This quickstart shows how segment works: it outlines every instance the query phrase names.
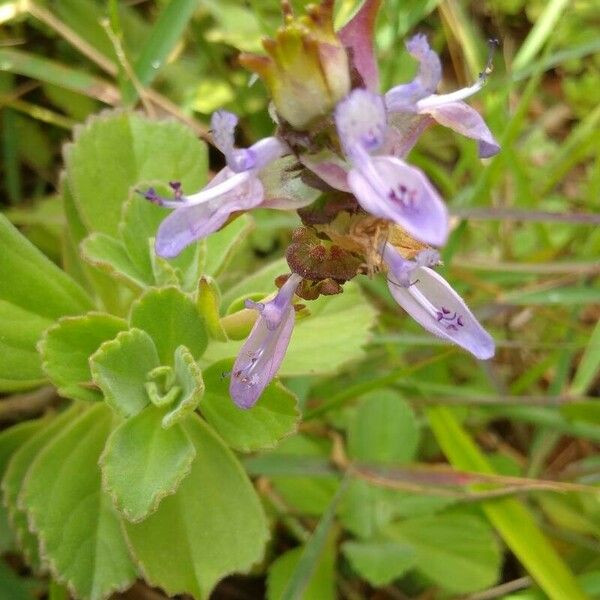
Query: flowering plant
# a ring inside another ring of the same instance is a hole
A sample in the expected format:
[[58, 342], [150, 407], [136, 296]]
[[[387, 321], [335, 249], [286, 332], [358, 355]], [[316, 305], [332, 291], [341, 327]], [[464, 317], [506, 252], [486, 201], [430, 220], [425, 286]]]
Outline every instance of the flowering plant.
[[244, 149], [235, 148], [236, 115], [220, 110], [213, 115], [211, 126], [214, 142], [228, 163], [205, 188], [189, 196], [184, 194], [180, 182], [171, 182], [174, 199], [160, 197], [152, 187], [144, 195], [149, 201], [174, 210], [161, 224], [156, 235], [156, 254], [169, 259], [224, 226], [235, 215], [259, 207], [298, 211], [303, 222], [286, 254], [291, 274], [275, 298], [267, 303], [246, 302], [260, 315], [232, 370], [230, 392], [238, 407], [252, 407], [281, 364], [291, 336], [294, 322], [293, 295], [310, 301], [322, 294], [343, 293], [342, 285], [359, 274], [386, 272], [392, 297], [429, 332], [463, 347], [479, 359], [490, 359], [494, 353], [494, 342], [451, 286], [432, 269], [441, 261], [435, 248], [444, 245], [449, 233], [448, 213], [443, 200], [422, 171], [406, 162], [406, 156], [426, 128], [437, 122], [477, 141], [480, 157], [491, 157], [500, 149], [481, 116], [463, 100], [480, 90], [491, 67], [491, 59], [475, 85], [446, 94], [436, 94], [442, 77], [440, 60], [421, 33], [411, 38], [405, 46], [420, 65], [412, 82], [394, 86], [383, 95], [379, 93], [377, 66], [372, 41], [372, 28], [379, 1], [369, 0], [340, 32], [333, 32], [333, 0], [325, 0], [298, 18], [284, 2], [285, 24], [274, 38], [263, 42], [269, 56], [241, 55], [241, 62], [261, 77], [272, 95], [276, 133]]
[[[503, 401], [536, 427], [518, 428], [514, 439], [540, 434], [529, 467], [537, 469], [566, 432], [597, 440], [592, 401], [566, 407], [515, 407], [500, 376], [509, 350], [523, 351], [514, 340], [504, 340], [501, 360], [483, 363], [495, 354], [495, 342], [447, 280], [441, 257], [450, 262], [461, 292], [485, 285], [453, 252], [464, 240], [480, 246], [484, 234], [499, 240], [503, 232], [449, 216], [475, 199], [458, 194], [473, 172], [485, 182], [509, 162], [510, 144], [489, 169], [479, 161], [497, 154], [499, 145], [471, 101], [491, 72], [492, 58], [471, 86], [452, 91], [443, 79], [437, 38], [413, 33], [384, 79], [393, 79], [408, 64], [417, 71], [386, 91], [381, 87], [373, 40], [390, 41], [388, 19], [375, 24], [382, 2], [367, 0], [349, 17], [349, 2], [322, 1], [299, 15], [283, 1], [283, 25], [260, 46], [244, 34], [263, 3], [205, 2], [110, 3], [110, 22], [92, 28], [96, 1], [58, 2], [56, 16], [35, 3], [9, 2], [0, 19], [36, 19], [74, 45], [115, 79], [110, 82], [13, 49], [0, 48], [0, 68], [28, 77], [35, 69], [44, 85], [17, 85], [2, 114], [3, 148], [9, 148], [16, 110], [70, 129], [70, 122], [19, 97], [30, 92], [63, 107], [71, 102], [56, 89], [59, 80], [119, 109], [96, 113], [95, 104], [71, 117], [79, 122], [63, 152], [59, 191], [37, 205], [13, 208], [0, 215], [0, 394], [0, 455], [0, 596], [93, 599], [186, 595], [198, 599], [229, 597], [232, 587], [269, 600], [368, 596], [372, 588], [460, 598], [497, 584], [502, 576], [501, 538], [532, 577], [518, 577], [518, 586], [537, 581], [552, 598], [582, 598], [578, 583], [521, 498], [495, 498], [534, 489], [538, 512], [574, 524], [577, 566], [583, 565], [596, 504], [573, 495], [586, 489], [587, 465], [574, 483], [518, 478], [525, 456], [511, 440], [499, 454], [495, 426]], [[552, 396], [568, 376], [571, 352], [558, 347], [558, 384], [545, 385], [553, 363], [532, 358], [511, 370], [511, 389], [548, 386]], [[193, 61], [178, 53], [192, 41], [204, 51], [208, 39], [238, 96], [221, 101], [210, 52], [196, 52]], [[499, 261], [489, 268], [484, 290], [504, 302], [496, 282], [504, 275], [517, 287], [532, 275]], [[414, 145], [434, 142], [432, 155], [448, 156], [447, 138], [462, 146], [451, 178]], [[581, 396], [592, 385], [597, 351], [590, 343], [571, 390]], [[539, 264], [543, 250], [514, 228], [515, 255], [530, 255], [534, 273], [556, 273]], [[161, 11], [133, 64], [130, 55], [141, 21]], [[387, 9], [422, 18], [434, 3], [390, 2]], [[489, 457], [470, 437], [461, 420], [480, 429]], [[572, 493], [543, 505], [540, 487]], [[536, 232], [566, 247], [563, 230]], [[515, 329], [531, 319], [530, 307], [514, 315]], [[517, 587], [510, 582], [482, 593], [491, 597]], [[22, 136], [23, 149], [37, 148], [37, 136]], [[185, 82], [203, 77], [190, 100]], [[191, 112], [211, 114], [209, 131]], [[111, 42], [111, 59], [93, 45]], [[485, 116], [498, 126], [499, 104]], [[577, 130], [574, 140], [587, 139], [592, 127]], [[245, 87], [248, 71], [263, 84]], [[78, 16], [85, 15], [85, 28], [72, 32]], [[478, 403], [472, 410], [442, 405]], [[492, 305], [497, 324], [504, 306]], [[580, 343], [585, 327], [572, 327]], [[139, 95], [143, 111], [130, 109]], [[432, 19], [455, 3], [444, 2]], [[545, 287], [530, 294], [539, 303]], [[586, 505], [586, 520], [573, 508]], [[179, 119], [157, 118], [166, 110]]]

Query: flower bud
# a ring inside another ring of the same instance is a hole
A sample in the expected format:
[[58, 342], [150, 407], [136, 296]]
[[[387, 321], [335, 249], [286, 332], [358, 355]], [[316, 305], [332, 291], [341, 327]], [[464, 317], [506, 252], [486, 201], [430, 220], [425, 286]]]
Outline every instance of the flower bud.
[[308, 6], [306, 15], [294, 18], [288, 6], [285, 16], [285, 25], [279, 29], [275, 37], [264, 39], [263, 44], [268, 56], [242, 54], [239, 59], [242, 65], [259, 75], [269, 89], [278, 114], [296, 130], [305, 130], [312, 121], [329, 113], [333, 108], [350, 91], [350, 71], [346, 50], [333, 30], [333, 0], [323, 0], [319, 6]]

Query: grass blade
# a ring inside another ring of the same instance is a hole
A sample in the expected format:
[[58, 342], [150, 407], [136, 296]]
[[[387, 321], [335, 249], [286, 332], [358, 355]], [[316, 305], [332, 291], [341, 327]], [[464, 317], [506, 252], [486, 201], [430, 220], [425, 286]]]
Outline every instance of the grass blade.
[[563, 12], [569, 4], [569, 0], [551, 0], [546, 6], [545, 10], [537, 21], [517, 53], [512, 66], [513, 70], [519, 70], [528, 66], [553, 32]]
[[579, 396], [585, 394], [588, 389], [592, 384], [600, 371], [600, 320], [596, 325], [581, 359], [575, 376], [569, 390], [570, 394]]

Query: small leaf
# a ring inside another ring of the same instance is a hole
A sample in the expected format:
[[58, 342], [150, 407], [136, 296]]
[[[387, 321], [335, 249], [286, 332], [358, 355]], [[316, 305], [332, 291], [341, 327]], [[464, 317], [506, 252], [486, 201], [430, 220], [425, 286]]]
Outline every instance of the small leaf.
[[154, 341], [160, 360], [160, 364], [167, 365], [173, 365], [175, 350], [181, 345], [187, 346], [195, 359], [203, 354], [208, 342], [208, 338], [203, 320], [199, 313], [195, 304], [191, 299], [175, 287], [158, 289], [148, 289], [132, 306], [130, 320], [131, 326], [142, 329], [148, 333]]
[[0, 300], [0, 391], [15, 391], [35, 387], [45, 380], [45, 376], [42, 370], [40, 357], [36, 349], [36, 345], [44, 330], [51, 325], [52, 321], [23, 309], [11, 303]]
[[342, 551], [356, 572], [374, 586], [379, 587], [387, 585], [403, 575], [415, 565], [415, 550], [411, 545], [390, 541], [381, 541], [359, 542], [350, 541], [343, 544]]
[[130, 521], [139, 522], [155, 511], [164, 497], [175, 493], [179, 484], [189, 472], [196, 453], [193, 446], [179, 425], [166, 429], [160, 427], [164, 411], [151, 405], [119, 425], [110, 435], [100, 460], [103, 478], [103, 488], [111, 495], [116, 507], [123, 516]]
[[395, 392], [388, 390], [381, 390], [372, 392], [364, 396], [351, 423], [348, 434], [348, 451], [351, 458], [364, 462], [373, 462], [389, 464], [409, 462], [415, 458], [419, 437], [419, 431], [415, 415], [410, 405]]
[[384, 534], [392, 540], [409, 544], [415, 549], [415, 567], [438, 585], [451, 592], [461, 594], [477, 591], [493, 585], [497, 582], [501, 563], [501, 553], [493, 531], [483, 519], [469, 514], [453, 513], [414, 518], [395, 523], [387, 527]]
[[101, 394], [94, 388], [88, 359], [105, 341], [113, 339], [119, 332], [127, 329], [127, 324], [123, 319], [102, 313], [89, 313], [79, 317], [67, 317], [60, 319], [58, 323], [46, 331], [39, 347], [43, 360], [44, 370], [61, 395], [77, 400], [92, 401], [101, 400]]
[[109, 497], [102, 489], [98, 461], [110, 431], [113, 415], [105, 404], [96, 404], [84, 412], [50, 442], [36, 458], [30, 469], [22, 493], [22, 502], [26, 506], [32, 528], [37, 532], [44, 555], [56, 580], [67, 585], [73, 595], [94, 600], [106, 598], [112, 592], [125, 589], [133, 583], [137, 575], [123, 536], [121, 523]]
[[109, 235], [101, 233], [93, 233], [84, 239], [81, 245], [81, 254], [86, 262], [132, 287], [136, 289], [144, 289], [150, 282], [145, 277], [144, 273], [140, 272], [132, 262], [122, 242]]
[[148, 119], [137, 113], [116, 112], [93, 117], [76, 132], [75, 140], [65, 151], [67, 170], [67, 183], [74, 197], [79, 214], [90, 232], [99, 231], [113, 236], [117, 236], [122, 207], [133, 187], [145, 181], [181, 181], [184, 190], [197, 191], [205, 181], [207, 158], [206, 146], [189, 129], [174, 121], [160, 121]]
[[175, 404], [162, 420], [162, 427], [167, 429], [180, 421], [196, 409], [203, 395], [205, 388], [201, 370], [196, 364], [192, 355], [186, 347], [180, 346], [175, 352], [175, 364], [174, 368], [175, 384], [180, 391], [178, 395], [175, 399]]
[[216, 430], [228, 445], [238, 451], [251, 451], [274, 447], [280, 439], [296, 431], [298, 421], [300, 417], [295, 396], [278, 383], [271, 383], [266, 389], [257, 404], [249, 410], [241, 410], [234, 404], [229, 395], [229, 374], [233, 366], [233, 359], [218, 362], [205, 369], [203, 374], [207, 389], [199, 409], [205, 418]]
[[157, 510], [141, 523], [126, 523], [126, 532], [145, 579], [152, 585], [160, 587], [169, 595], [188, 593], [198, 600], [207, 599], [213, 587], [219, 579], [232, 572], [245, 572], [262, 557], [268, 534], [266, 519], [257, 495], [236, 458], [204, 422], [195, 415], [182, 424], [196, 450], [196, 456], [190, 473], [182, 482], [174, 495], [164, 498]]
[[149, 402], [146, 387], [147, 374], [160, 364], [157, 352], [152, 340], [146, 332], [138, 329], [132, 329], [127, 331], [121, 331], [114, 340], [103, 343], [100, 347], [89, 359], [92, 375], [95, 382], [101, 389], [109, 406], [118, 413], [126, 417], [139, 413]]

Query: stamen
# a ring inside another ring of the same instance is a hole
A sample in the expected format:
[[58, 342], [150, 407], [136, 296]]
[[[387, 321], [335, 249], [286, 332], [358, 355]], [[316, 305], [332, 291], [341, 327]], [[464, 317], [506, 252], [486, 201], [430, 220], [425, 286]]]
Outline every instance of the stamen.
[[467, 98], [481, 90], [485, 84], [488, 76], [493, 71], [493, 59], [496, 49], [500, 45], [497, 39], [491, 39], [487, 41], [489, 47], [487, 60], [484, 69], [479, 75], [478, 80], [472, 85], [468, 87], [460, 89], [452, 93], [440, 95], [433, 94], [416, 102], [417, 110], [420, 111], [435, 108], [447, 103], [459, 101]]

